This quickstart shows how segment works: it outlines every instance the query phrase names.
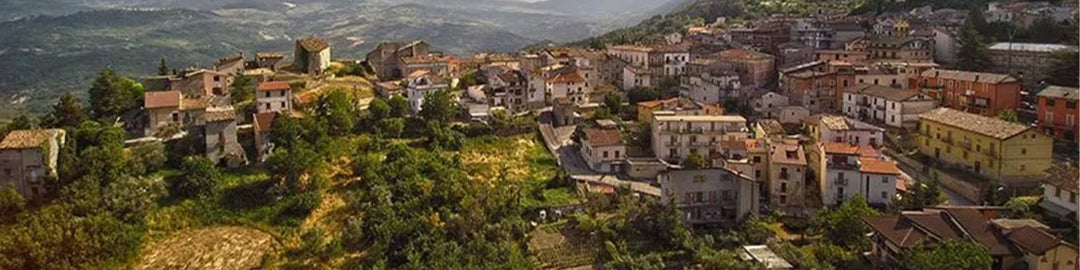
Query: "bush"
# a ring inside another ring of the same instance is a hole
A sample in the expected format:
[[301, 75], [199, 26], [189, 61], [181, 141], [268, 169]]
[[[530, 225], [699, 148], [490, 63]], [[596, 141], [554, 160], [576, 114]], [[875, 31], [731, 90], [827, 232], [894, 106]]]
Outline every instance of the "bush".
[[315, 209], [321, 205], [322, 201], [321, 194], [314, 191], [301, 193], [291, 198], [291, 201], [283, 213], [292, 217], [305, 217], [311, 213]]
[[10, 186], [0, 188], [0, 221], [8, 217], [13, 217], [19, 213], [24, 209], [26, 202], [21, 194], [11, 186]]
[[127, 149], [128, 150], [127, 167], [131, 175], [142, 175], [160, 170], [165, 164], [167, 160], [164, 143], [158, 142], [151, 142], [136, 145]]
[[220, 172], [210, 160], [206, 158], [197, 156], [190, 156], [185, 158], [181, 166], [182, 175], [174, 180], [172, 189], [178, 195], [185, 197], [208, 197], [216, 193], [217, 186], [222, 176]]

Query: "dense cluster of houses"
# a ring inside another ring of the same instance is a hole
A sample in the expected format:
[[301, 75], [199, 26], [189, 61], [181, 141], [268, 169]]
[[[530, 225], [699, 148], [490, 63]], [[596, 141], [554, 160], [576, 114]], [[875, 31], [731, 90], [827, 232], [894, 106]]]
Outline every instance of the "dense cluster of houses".
[[[468, 57], [440, 53], [424, 40], [382, 43], [365, 55], [379, 96], [404, 96], [412, 113], [423, 111], [425, 95], [449, 89], [473, 121], [488, 121], [498, 109], [514, 114], [550, 113], [556, 126], [582, 125], [579, 153], [590, 171], [659, 184], [664, 203], [673, 203], [685, 213], [684, 221], [693, 224], [734, 224], [750, 213], [775, 210], [802, 217], [861, 195], [873, 206], [885, 207], [904, 194], [913, 181], [887, 153], [887, 146], [905, 145], [936, 163], [1012, 187], [1043, 187], [1043, 208], [1075, 223], [1077, 204], [1076, 168], [1050, 173], [1054, 141], [1080, 141], [1077, 119], [1078, 88], [1046, 85], [1034, 90], [1023, 83], [1024, 72], [1041, 72], [1054, 52], [1078, 48], [1059, 44], [999, 43], [990, 47], [995, 74], [943, 68], [956, 63], [958, 29], [967, 11], [924, 7], [907, 12], [874, 16], [848, 16], [822, 9], [802, 18], [778, 16], [730, 24], [722, 18], [711, 24], [687, 26], [686, 31], [633, 44], [609, 44], [602, 50], [554, 45], [520, 53], [479, 53]], [[324, 38], [297, 39], [291, 61], [285, 52], [257, 52], [251, 60], [242, 54], [220, 59], [212, 69], [189, 69], [143, 79], [146, 90], [142, 112], [127, 127], [139, 135], [161, 139], [196, 138], [205, 157], [229, 167], [262, 160], [274, 149], [268, 138], [276, 115], [296, 113], [297, 91], [330, 76], [331, 46]], [[1027, 266], [1050, 264], [1075, 268], [1076, 247], [1062, 242], [1037, 222], [1000, 219], [998, 207], [932, 209], [864, 220], [874, 231], [874, 257], [893, 261], [898, 251], [926, 241], [956, 238], [974, 239], [989, 246], [1002, 270], [1024, 262]], [[0, 142], [0, 185], [11, 184], [30, 198], [43, 191], [42, 178], [55, 176], [56, 151], [65, 143], [63, 130], [14, 131]], [[1034, 18], [1073, 19], [1071, 8], [1028, 2], [1021, 4], [992, 4], [986, 13], [989, 20], [1030, 26]], [[600, 108], [606, 94], [625, 96], [637, 89], [659, 89], [670, 97], [630, 104], [636, 111], [634, 119], [585, 121], [585, 117]], [[253, 116], [236, 110], [231, 100], [230, 85], [241, 76], [256, 81]], [[1038, 119], [1032, 126], [997, 119], [1000, 112], [1023, 110], [1027, 92], [1039, 92], [1031, 102]], [[250, 129], [254, 136], [253, 157], [239, 145], [237, 131]], [[647, 145], [631, 143], [629, 134], [647, 134]], [[745, 108], [733, 112], [732, 104]]]

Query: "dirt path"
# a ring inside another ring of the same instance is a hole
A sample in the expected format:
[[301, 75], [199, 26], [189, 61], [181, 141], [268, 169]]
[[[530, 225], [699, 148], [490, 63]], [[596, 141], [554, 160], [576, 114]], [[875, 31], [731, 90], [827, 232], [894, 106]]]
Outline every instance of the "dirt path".
[[135, 269], [250, 269], [258, 266], [265, 254], [275, 248], [271, 235], [253, 228], [233, 226], [181, 231], [159, 242], [148, 244]]

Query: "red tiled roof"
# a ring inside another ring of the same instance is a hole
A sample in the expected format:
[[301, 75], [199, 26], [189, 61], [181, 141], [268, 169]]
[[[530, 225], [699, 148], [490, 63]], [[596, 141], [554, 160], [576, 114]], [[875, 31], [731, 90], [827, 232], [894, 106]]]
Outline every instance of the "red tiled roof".
[[772, 146], [770, 155], [773, 162], [782, 164], [795, 165], [806, 165], [807, 163], [806, 158], [800, 145], [793, 145], [780, 144]]
[[655, 100], [638, 102], [637, 105], [640, 106], [648, 108], [652, 108], [668, 103], [678, 101], [679, 99], [678, 97], [674, 97], [674, 98]]
[[181, 93], [178, 91], [150, 91], [144, 93], [144, 108], [149, 109], [173, 107], [179, 107], [181, 104]]
[[989, 218], [977, 209], [971, 208], [954, 208], [950, 207], [945, 209], [963, 228], [972, 238], [988, 248], [991, 256], [1014, 255], [1021, 253], [1013, 246], [1009, 242], [990, 222]]
[[884, 174], [897, 175], [901, 173], [896, 164], [890, 161], [884, 161], [876, 158], [868, 157], [860, 158], [860, 171], [865, 173]]
[[562, 83], [580, 83], [585, 81], [581, 74], [576, 70], [571, 71], [559, 73], [552, 78], [551, 83], [557, 84]]
[[58, 136], [62, 136], [66, 132], [61, 129], [35, 129], [33, 130], [16, 130], [12, 131], [0, 141], [0, 149], [24, 149], [41, 147], [45, 142], [45, 141]]
[[907, 222], [901, 222], [899, 216], [871, 216], [861, 218], [871, 229], [885, 238], [889, 241], [901, 247], [912, 247], [920, 245], [927, 239], [927, 235]]
[[309, 37], [311, 38], [307, 38], [299, 39], [297, 42], [299, 45], [309, 52], [318, 52], [323, 50], [329, 48], [329, 43], [325, 39], [319, 38]]
[[274, 112], [267, 112], [255, 114], [254, 120], [256, 129], [261, 132], [263, 131], [267, 131], [272, 129], [272, 124], [277, 114]]
[[1042, 230], [1028, 226], [1025, 226], [1011, 232], [1008, 236], [1008, 238], [1017, 245], [1027, 251], [1035, 254], [1042, 255], [1047, 251], [1061, 244], [1060, 240], [1056, 237]]
[[618, 131], [613, 129], [591, 128], [587, 128], [584, 130], [585, 136], [585, 140], [593, 147], [614, 146], [623, 145], [623, 140], [621, 135]]
[[270, 81], [268, 82], [264, 82], [260, 83], [257, 87], [257, 91], [261, 92], [270, 91], [286, 91], [292, 89], [288, 83], [281, 81]]

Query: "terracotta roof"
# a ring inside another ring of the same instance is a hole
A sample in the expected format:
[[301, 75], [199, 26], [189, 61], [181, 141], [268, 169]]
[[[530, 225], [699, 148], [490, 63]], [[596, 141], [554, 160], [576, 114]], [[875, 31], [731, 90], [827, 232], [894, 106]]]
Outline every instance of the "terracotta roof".
[[757, 123], [765, 133], [771, 135], [786, 135], [787, 132], [779, 121], [775, 119], [760, 119]]
[[312, 37], [307, 38], [303, 38], [296, 41], [304, 49], [309, 52], [318, 52], [328, 48], [330, 46], [325, 39]]
[[1006, 139], [1026, 131], [1031, 127], [1021, 124], [1005, 121], [995, 117], [987, 117], [946, 108], [939, 108], [920, 115], [920, 119], [932, 121], [980, 134], [1000, 139]]
[[1074, 193], [1080, 193], [1080, 187], [1078, 187], [1078, 179], [1080, 179], [1080, 169], [1070, 165], [1068, 166], [1053, 166], [1046, 172], [1050, 175], [1042, 181], [1045, 183], [1062, 189], [1068, 190]]
[[937, 237], [944, 239], [959, 239], [964, 237], [964, 233], [952, 222], [952, 218], [946, 212], [940, 211], [932, 211], [928, 212], [902, 213], [903, 221], [908, 222]]
[[863, 94], [869, 96], [877, 97], [892, 101], [903, 101], [919, 95], [920, 91], [913, 90], [901, 89], [871, 84], [862, 83], [845, 89], [846, 92]]
[[191, 99], [183, 98], [180, 103], [179, 109], [183, 111], [204, 109], [210, 106], [210, 99]]
[[181, 93], [178, 91], [149, 91], [144, 93], [144, 109], [151, 109], [173, 107], [180, 107]]
[[271, 81], [267, 82], [263, 82], [259, 83], [257, 87], [257, 91], [261, 92], [270, 91], [287, 91], [291, 89], [290, 85], [286, 82], [280, 81]]
[[770, 155], [772, 162], [781, 164], [794, 165], [807, 165], [806, 158], [801, 146], [799, 145], [776, 144], [771, 146]]
[[1011, 245], [1008, 239], [988, 221], [990, 219], [978, 210], [973, 208], [955, 208], [951, 207], [945, 209], [963, 228], [966, 233], [972, 238], [988, 248], [991, 256], [1016, 255], [1020, 253], [1015, 247]]
[[401, 58], [402, 62], [408, 65], [415, 64], [426, 64], [441, 63], [445, 63], [449, 60], [445, 57], [437, 55], [419, 55], [421, 56], [405, 57]]
[[584, 128], [585, 140], [593, 147], [616, 146], [624, 144], [621, 133], [615, 129], [593, 128]]
[[721, 59], [725, 58], [748, 59], [761, 59], [770, 58], [773, 56], [766, 54], [743, 49], [730, 49], [717, 53], [717, 56], [721, 58]]
[[254, 125], [257, 130], [261, 132], [268, 131], [272, 129], [272, 124], [278, 113], [272, 112], [266, 112], [264, 113], [259, 113], [255, 114], [254, 119]]
[[860, 172], [866, 173], [881, 174], [899, 175], [900, 171], [896, 164], [890, 161], [886, 161], [873, 157], [863, 157], [859, 159], [860, 165]]
[[1047, 251], [1063, 243], [1058, 238], [1042, 230], [1028, 226], [1025, 226], [1015, 230], [1008, 234], [1008, 239], [1023, 249], [1033, 254], [1042, 255]]
[[49, 139], [64, 135], [65, 131], [61, 129], [35, 129], [33, 130], [15, 130], [10, 132], [0, 143], [0, 149], [27, 149], [40, 147]]
[[932, 77], [950, 79], [962, 81], [996, 84], [999, 83], [1005, 83], [1016, 82], [1016, 79], [1006, 74], [988, 73], [955, 70], [935, 69], [930, 69], [922, 72], [921, 77]]
[[565, 72], [561, 72], [556, 74], [551, 78], [550, 83], [556, 84], [565, 83], [580, 83], [585, 81], [585, 80], [577, 69], [571, 71]]
[[1055, 86], [1052, 85], [1045, 88], [1037, 94], [1038, 96], [1052, 98], [1061, 98], [1073, 100], [1077, 100], [1080, 99], [1080, 88], [1073, 87]]
[[861, 218], [873, 231], [900, 247], [914, 247], [919, 245], [926, 241], [927, 235], [920, 230], [914, 227], [911, 223], [905, 222], [900, 222], [900, 217], [896, 216], [872, 216]]
[[878, 151], [871, 147], [860, 146], [848, 143], [838, 142], [832, 142], [828, 143], [824, 143], [822, 147], [825, 153], [829, 154], [850, 155], [857, 155], [861, 157], [865, 157], [876, 158], [880, 156]]
[[230, 106], [225, 107], [216, 107], [210, 108], [204, 113], [204, 117], [206, 122], [218, 122], [233, 121], [236, 119], [236, 115], [235, 110]]

